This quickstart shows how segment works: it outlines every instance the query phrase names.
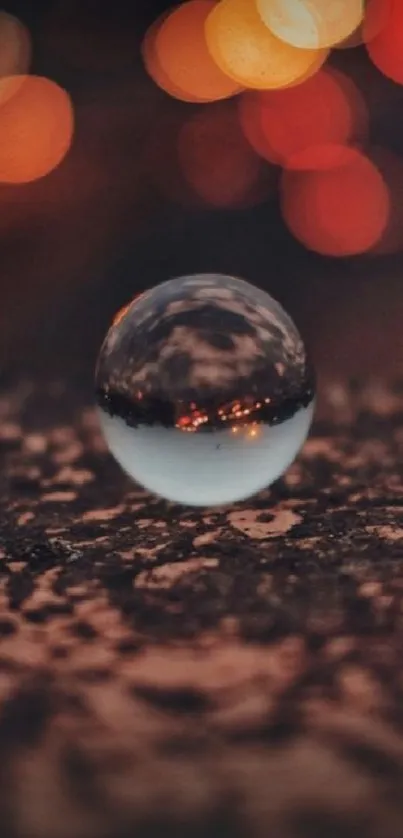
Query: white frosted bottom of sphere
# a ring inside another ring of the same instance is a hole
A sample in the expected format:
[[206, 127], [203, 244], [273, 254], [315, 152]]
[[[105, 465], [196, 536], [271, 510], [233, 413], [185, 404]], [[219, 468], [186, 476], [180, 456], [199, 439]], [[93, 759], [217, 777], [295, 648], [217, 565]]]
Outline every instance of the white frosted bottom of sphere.
[[120, 417], [111, 417], [102, 410], [98, 410], [102, 429], [111, 452], [127, 474], [149, 491], [170, 501], [192, 506], [213, 506], [230, 504], [250, 497], [273, 483], [291, 464], [306, 439], [312, 419], [314, 407], [312, 402], [308, 407], [299, 409], [292, 418], [273, 426], [262, 424], [256, 426], [256, 436], [240, 429], [235, 434], [231, 429], [208, 433], [187, 433], [181, 430], [156, 426], [131, 428]]

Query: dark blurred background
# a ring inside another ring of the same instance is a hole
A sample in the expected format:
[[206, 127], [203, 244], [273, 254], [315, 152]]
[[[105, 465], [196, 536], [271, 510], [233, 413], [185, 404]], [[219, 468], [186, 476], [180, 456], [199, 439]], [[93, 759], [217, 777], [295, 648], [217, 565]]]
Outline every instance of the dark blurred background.
[[[30, 183], [0, 185], [0, 360], [2, 372], [18, 371], [61, 375], [90, 384], [98, 347], [115, 312], [137, 293], [161, 281], [183, 273], [214, 271], [242, 276], [273, 294], [291, 312], [310, 344], [321, 375], [352, 376], [371, 373], [387, 377], [403, 371], [403, 254], [400, 248], [387, 255], [366, 254], [345, 258], [332, 258], [312, 252], [297, 241], [281, 219], [278, 194], [274, 189], [267, 200], [255, 207], [222, 209], [181, 203], [156, 186], [155, 170], [170, 169], [165, 157], [169, 128], [203, 107], [174, 100], [156, 86], [144, 70], [139, 47], [148, 26], [171, 4], [156, 0], [137, 0], [129, 5], [125, 0], [68, 0], [4, 3], [3, 10], [17, 16], [29, 31], [32, 41], [30, 72], [53, 79], [71, 95], [76, 119], [72, 147], [62, 163], [46, 176]], [[384, 77], [370, 61], [363, 46], [334, 53], [329, 61], [356, 81], [368, 107], [371, 142], [403, 156], [403, 87]]]

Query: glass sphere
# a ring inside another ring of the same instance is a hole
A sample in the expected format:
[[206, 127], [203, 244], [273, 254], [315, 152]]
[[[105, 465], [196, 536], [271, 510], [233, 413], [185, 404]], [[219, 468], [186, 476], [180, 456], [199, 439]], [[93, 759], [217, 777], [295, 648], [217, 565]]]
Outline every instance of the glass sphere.
[[177, 278], [163, 283], [137, 297], [116, 316], [101, 348], [96, 371], [96, 392], [101, 426], [110, 450], [123, 469], [146, 489], [168, 500], [191, 506], [225, 505], [247, 498], [271, 484], [288, 468], [305, 440], [312, 420], [314, 405], [314, 376], [301, 338], [292, 320], [271, 296], [243, 280], [218, 274], [203, 274]]

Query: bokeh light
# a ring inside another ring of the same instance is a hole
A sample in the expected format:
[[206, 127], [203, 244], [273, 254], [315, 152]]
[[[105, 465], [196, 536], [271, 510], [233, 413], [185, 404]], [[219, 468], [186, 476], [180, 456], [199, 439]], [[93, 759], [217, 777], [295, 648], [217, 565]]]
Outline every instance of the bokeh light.
[[0, 11], [0, 105], [16, 93], [30, 67], [32, 50], [29, 30], [20, 20], [4, 11]]
[[363, 32], [364, 38], [370, 58], [382, 73], [399, 84], [403, 84], [403, 3], [399, 0], [382, 0], [378, 0], [378, 13], [384, 15], [384, 25], [374, 38], [365, 21]]
[[178, 147], [180, 164], [184, 175], [191, 188], [199, 195], [206, 204], [216, 208], [230, 208], [235, 209], [251, 207], [267, 199], [274, 191], [275, 179], [273, 170], [262, 163], [245, 138], [241, 129], [236, 108], [229, 102], [199, 112], [190, 118], [180, 130]]
[[313, 76], [299, 85], [278, 91], [260, 92], [246, 92], [239, 99], [240, 121], [245, 134], [254, 149], [263, 157], [273, 163], [284, 166], [290, 165], [295, 153], [312, 148], [311, 165], [315, 168], [315, 156], [319, 153], [323, 144], [334, 143], [346, 143], [347, 141], [361, 139], [365, 136], [367, 127], [367, 115], [364, 101], [353, 81], [339, 71], [332, 68], [322, 68]]
[[316, 58], [310, 65], [303, 75], [294, 80], [290, 83], [280, 88], [276, 88], [279, 90], [282, 90], [298, 86], [306, 81], [310, 78], [317, 73], [324, 64], [330, 52], [326, 50], [316, 50]]
[[281, 204], [283, 217], [292, 234], [309, 249], [325, 255], [340, 257], [356, 255], [367, 252], [380, 240], [388, 222], [390, 207], [388, 188], [380, 172], [367, 156], [353, 148], [328, 146], [327, 165], [316, 171], [283, 171], [281, 186]]
[[149, 75], [157, 85], [166, 93], [174, 98], [191, 103], [199, 103], [205, 101], [199, 97], [185, 92], [185, 90], [174, 83], [164, 70], [159, 60], [158, 53], [156, 49], [156, 40], [158, 32], [169, 14], [165, 12], [156, 19], [147, 30], [141, 44], [141, 51], [144, 64]]
[[276, 89], [288, 86], [305, 77], [313, 65], [317, 67], [318, 61], [321, 57], [325, 60], [328, 51], [323, 50], [320, 54], [314, 49], [297, 49], [276, 38], [262, 21], [252, 0], [221, 0], [212, 10], [206, 21], [206, 36], [209, 49], [214, 60], [223, 72], [227, 74], [243, 86], [258, 89]]
[[387, 3], [383, 0], [365, 0], [364, 7], [364, 17], [360, 24], [348, 38], [335, 45], [336, 49], [347, 49], [361, 46], [365, 41], [369, 43], [381, 32], [387, 21]]
[[219, 100], [232, 96], [240, 90], [240, 86], [220, 70], [213, 60], [207, 48], [205, 34], [205, 23], [209, 14], [216, 4], [214, 0], [189, 0], [160, 19], [157, 26], [153, 25], [143, 47], [143, 54], [148, 72], [157, 84], [172, 96], [187, 101], [205, 102]]
[[0, 109], [0, 183], [23, 183], [35, 180], [47, 174], [59, 165], [69, 149], [72, 140], [74, 119], [71, 101], [67, 92], [54, 82], [46, 78], [37, 76], [16, 77], [17, 91], [14, 96], [4, 103]]
[[397, 253], [403, 251], [403, 160], [399, 155], [389, 149], [375, 146], [371, 148], [370, 157], [380, 171], [389, 191], [390, 210], [387, 224], [380, 239], [371, 251], [372, 255], [385, 255]]
[[206, 208], [206, 204], [202, 199], [191, 187], [184, 175], [179, 157], [179, 136], [183, 123], [183, 119], [175, 113], [170, 112], [159, 119], [159, 124], [150, 133], [147, 144], [144, 150], [144, 157], [142, 166], [147, 176], [151, 194], [155, 193], [161, 210], [166, 203], [173, 203], [188, 209], [195, 209]]
[[31, 58], [31, 41], [30, 34], [27, 28], [20, 20], [4, 11], [0, 11], [0, 79], [6, 76], [15, 75], [26, 74], [29, 69]]
[[364, 11], [364, 4], [362, 0], [309, 0], [256, 0], [257, 8], [262, 20], [272, 33], [285, 42], [298, 48], [313, 49], [331, 47], [345, 39], [355, 31], [363, 19]]

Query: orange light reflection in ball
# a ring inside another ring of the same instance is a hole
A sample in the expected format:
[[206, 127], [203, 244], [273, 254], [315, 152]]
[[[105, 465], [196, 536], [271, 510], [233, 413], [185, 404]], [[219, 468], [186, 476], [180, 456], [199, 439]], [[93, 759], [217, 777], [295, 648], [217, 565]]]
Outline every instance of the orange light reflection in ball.
[[164, 16], [157, 28], [151, 27], [151, 42], [142, 49], [148, 71], [156, 83], [171, 95], [186, 101], [207, 102], [227, 98], [239, 92], [240, 86], [220, 70], [213, 60], [207, 48], [205, 34], [205, 22], [211, 10], [215, 8], [215, 0], [190, 0]]
[[355, 31], [362, 21], [364, 13], [364, 7], [363, 0], [310, 0], [256, 0], [258, 11], [264, 23], [275, 36], [295, 47], [307, 49], [329, 48], [344, 40]]
[[268, 199], [274, 192], [274, 171], [262, 163], [245, 138], [241, 129], [236, 108], [230, 103], [199, 112], [188, 120], [181, 129], [178, 142], [179, 158], [183, 174], [190, 186], [208, 206], [219, 208], [230, 208], [237, 209], [251, 207]]
[[131, 302], [125, 305], [118, 310], [114, 316], [112, 321], [112, 325], [117, 326], [123, 319], [131, 305], [131, 304], [134, 300], [131, 301]]
[[281, 191], [281, 202], [283, 218], [293, 235], [309, 249], [324, 255], [339, 257], [351, 256], [367, 252], [380, 240], [388, 222], [390, 207], [388, 190], [380, 172], [366, 156], [355, 149], [329, 146], [328, 166], [318, 171], [285, 171], [282, 176]]
[[[367, 114], [365, 104], [358, 89], [350, 79], [340, 72], [331, 68], [322, 68], [316, 74], [300, 85], [279, 91], [261, 92], [248, 92], [242, 95], [239, 101], [239, 111], [241, 124], [245, 134], [254, 149], [263, 157], [273, 163], [283, 166], [291, 165], [293, 156], [298, 152], [312, 148], [311, 165], [315, 168], [315, 155], [323, 144], [334, 143], [342, 143], [365, 136], [367, 127]], [[298, 158], [293, 162], [297, 164]]]
[[73, 110], [69, 94], [54, 82], [46, 78], [37, 76], [27, 76], [14, 79], [18, 89], [14, 96], [3, 104], [0, 109], [0, 183], [23, 183], [33, 181], [47, 174], [58, 166], [68, 151], [72, 140], [74, 121]]
[[256, 89], [276, 89], [288, 86], [304, 78], [313, 66], [317, 66], [318, 59], [327, 57], [327, 51], [322, 51], [319, 56], [316, 49], [297, 49], [276, 38], [263, 23], [252, 0], [220, 0], [207, 18], [206, 27], [207, 44], [214, 60], [223, 71], [243, 86]]
[[363, 32], [364, 38], [369, 56], [380, 72], [399, 84], [403, 84], [403, 3], [399, 0], [383, 0], [383, 4], [385, 19], [384, 25], [375, 38], [371, 37], [365, 22]]

